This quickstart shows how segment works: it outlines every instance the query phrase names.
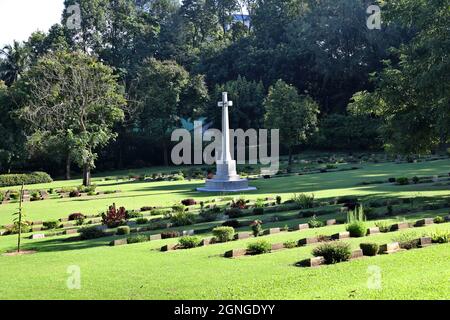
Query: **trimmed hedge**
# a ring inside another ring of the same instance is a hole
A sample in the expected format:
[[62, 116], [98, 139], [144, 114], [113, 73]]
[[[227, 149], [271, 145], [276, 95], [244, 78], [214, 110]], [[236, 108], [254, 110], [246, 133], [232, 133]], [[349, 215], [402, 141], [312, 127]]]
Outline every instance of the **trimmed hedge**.
[[54, 182], [50, 175], [44, 172], [34, 172], [27, 174], [10, 174], [0, 175], [0, 187], [18, 186], [24, 184], [32, 184], [47, 183]]

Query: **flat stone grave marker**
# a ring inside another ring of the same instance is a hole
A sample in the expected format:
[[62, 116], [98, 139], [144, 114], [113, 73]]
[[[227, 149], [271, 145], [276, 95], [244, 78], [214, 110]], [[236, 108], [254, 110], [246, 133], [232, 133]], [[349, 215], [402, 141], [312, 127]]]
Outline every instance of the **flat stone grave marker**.
[[250, 233], [248, 232], [239, 232], [241, 233], [236, 233], [235, 236], [235, 240], [241, 240], [250, 238]]
[[47, 191], [43, 190], [41, 191], [40, 192], [41, 198], [44, 200], [49, 198], [49, 195]]
[[415, 226], [419, 227], [429, 225], [434, 224], [434, 219], [432, 218], [426, 218], [424, 219], [418, 220], [415, 224]]
[[312, 237], [308, 238], [300, 239], [298, 243], [299, 245], [300, 246], [301, 246], [317, 243], [318, 241], [317, 237]]
[[300, 224], [296, 226], [295, 225], [294, 230], [299, 231], [309, 229], [309, 225], [307, 224]]
[[421, 237], [419, 240], [419, 247], [424, 248], [422, 247], [426, 247], [432, 245], [432, 241], [431, 237]]
[[186, 231], [182, 231], [182, 236], [192, 236], [196, 233], [195, 232], [194, 230], [184, 230]]
[[3, 236], [6, 232], [6, 230], [0, 230], [0, 236]]
[[64, 231], [64, 234], [68, 235], [70, 234], [74, 234], [78, 233], [78, 230], [76, 229], [68, 229]]
[[29, 191], [25, 190], [23, 192], [23, 199], [21, 199], [25, 202], [29, 202], [31, 199]]
[[34, 234], [30, 236], [30, 239], [34, 240], [39, 239], [43, 239], [45, 238], [45, 234]]
[[272, 244], [271, 250], [274, 251], [284, 249], [284, 244], [282, 243], [275, 243], [277, 244]]
[[372, 227], [367, 229], [367, 233], [368, 235], [379, 234], [380, 232], [380, 231], [379, 227]]
[[33, 232], [37, 231], [41, 231], [42, 230], [42, 226], [32, 226], [32, 230]]
[[332, 235], [332, 239], [337, 240], [342, 239], [346, 239], [350, 238], [350, 232], [342, 232]]
[[364, 256], [363, 253], [362, 249], [358, 249], [354, 251], [353, 251], [351, 255], [350, 259], [355, 259], [362, 258]]
[[401, 250], [398, 242], [394, 242], [394, 243], [385, 244], [380, 247], [380, 252], [386, 254], [394, 253], [399, 251]]
[[65, 228], [74, 226], [75, 222], [73, 221], [68, 221], [63, 223], [62, 222], [62, 227]]
[[391, 226], [391, 230], [395, 230], [393, 231], [407, 229], [409, 228], [409, 223], [407, 222], [401, 222], [403, 223], [398, 223]]
[[161, 240], [162, 238], [161, 234], [153, 234], [155, 235], [150, 235], [149, 239], [150, 241]]
[[329, 219], [331, 220], [327, 220], [326, 223], [327, 226], [336, 225], [337, 223], [336, 219]]
[[202, 239], [202, 242], [201, 240], [200, 246], [207, 246], [211, 244], [212, 244], [212, 238], [204, 238], [206, 239]]
[[43, 221], [34, 221], [33, 220], [32, 225], [43, 225]]
[[271, 228], [264, 231], [265, 236], [266, 235], [268, 235], [277, 234], [281, 232], [281, 229], [279, 228]]
[[111, 242], [111, 246], [117, 246], [126, 245], [127, 243], [127, 239], [117, 239], [119, 240], [115, 240]]
[[317, 257], [315, 257], [308, 259], [305, 261], [305, 265], [311, 267], [317, 267], [322, 265], [325, 264], [325, 258], [321, 256]]
[[61, 222], [65, 222], [69, 221], [68, 218], [60, 218], [59, 221]]
[[243, 256], [247, 253], [247, 250], [245, 249], [232, 249], [234, 250], [227, 251], [224, 256], [228, 258], [234, 258], [238, 257]]
[[175, 250], [177, 248], [177, 244], [170, 244], [163, 246], [161, 249], [162, 252], [165, 252]]

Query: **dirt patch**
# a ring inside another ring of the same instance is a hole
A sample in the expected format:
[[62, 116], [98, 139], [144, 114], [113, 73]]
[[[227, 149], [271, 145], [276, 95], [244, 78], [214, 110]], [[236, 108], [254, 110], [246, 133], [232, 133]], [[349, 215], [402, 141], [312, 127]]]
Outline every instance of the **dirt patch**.
[[18, 252], [16, 251], [2, 254], [4, 255], [2, 256], [13, 256], [28, 255], [37, 253], [37, 251], [31, 250], [25, 250], [23, 251]]

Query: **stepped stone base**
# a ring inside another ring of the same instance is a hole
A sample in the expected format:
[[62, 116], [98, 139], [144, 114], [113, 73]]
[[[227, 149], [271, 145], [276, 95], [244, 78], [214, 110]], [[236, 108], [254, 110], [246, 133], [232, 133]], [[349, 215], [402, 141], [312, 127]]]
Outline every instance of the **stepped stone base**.
[[248, 180], [246, 179], [224, 180], [226, 179], [210, 179], [206, 181], [205, 187], [197, 188], [198, 191], [203, 192], [234, 192], [251, 191], [258, 190], [254, 187], [250, 187], [248, 184]]

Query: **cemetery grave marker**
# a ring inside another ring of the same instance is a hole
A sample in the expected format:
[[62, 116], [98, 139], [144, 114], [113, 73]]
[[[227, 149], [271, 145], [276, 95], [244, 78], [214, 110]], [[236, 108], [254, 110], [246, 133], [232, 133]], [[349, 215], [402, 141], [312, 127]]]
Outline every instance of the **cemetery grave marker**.
[[311, 238], [307, 238], [301, 239], [299, 240], [298, 245], [301, 246], [317, 243], [318, 242], [318, 238], [316, 237], [309, 237]]
[[419, 247], [423, 248], [429, 246], [433, 245], [432, 244], [432, 240], [431, 237], [421, 237], [419, 240]]
[[380, 232], [380, 231], [379, 227], [372, 227], [367, 229], [367, 233], [368, 235], [379, 234]]
[[245, 249], [234, 249], [227, 252], [226, 252], [224, 256], [228, 258], [234, 258], [242, 256], [246, 254], [247, 252], [247, 250]]
[[389, 254], [394, 253], [401, 251], [400, 246], [398, 242], [394, 242], [394, 243], [385, 244], [381, 246], [380, 247], [380, 252], [385, 254]]
[[332, 239], [337, 240], [344, 239], [346, 239], [350, 238], [350, 232], [342, 232], [332, 235]]

